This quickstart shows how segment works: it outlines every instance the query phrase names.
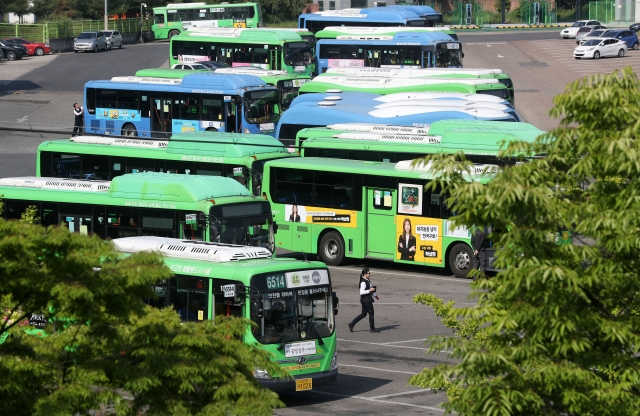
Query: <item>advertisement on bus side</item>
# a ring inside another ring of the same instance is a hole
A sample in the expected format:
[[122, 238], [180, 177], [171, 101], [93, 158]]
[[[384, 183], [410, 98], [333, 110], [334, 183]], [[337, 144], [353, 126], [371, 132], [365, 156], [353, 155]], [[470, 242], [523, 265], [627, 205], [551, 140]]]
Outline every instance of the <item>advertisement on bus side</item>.
[[356, 228], [357, 224], [357, 218], [356, 211], [350, 210], [325, 208], [311, 207], [307, 207], [302, 205], [292, 204], [285, 206], [285, 215], [284, 220], [290, 222], [296, 222], [312, 224], [322, 224], [334, 226], [339, 226], [352, 228]]

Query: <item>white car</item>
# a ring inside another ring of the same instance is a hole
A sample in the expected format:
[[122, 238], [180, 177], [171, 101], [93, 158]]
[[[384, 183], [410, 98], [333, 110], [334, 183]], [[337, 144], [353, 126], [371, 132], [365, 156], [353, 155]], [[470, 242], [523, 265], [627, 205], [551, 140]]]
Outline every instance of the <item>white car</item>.
[[107, 40], [108, 49], [111, 49], [115, 47], [122, 49], [123, 45], [123, 42], [122, 37], [119, 31], [115, 30], [105, 30], [101, 31], [103, 32]]
[[189, 63], [187, 64], [174, 64], [172, 67], [172, 69], [197, 70], [210, 70], [210, 68], [208, 68], [204, 65], [196, 63]]
[[626, 43], [619, 39], [607, 38], [599, 39], [597, 38], [586, 41], [574, 50], [574, 59], [589, 58], [598, 59], [601, 57], [613, 56], [624, 57], [628, 49]]
[[561, 32], [561, 37], [565, 39], [570, 38], [576, 38], [578, 31], [581, 27], [588, 26], [594, 26], [603, 25], [599, 21], [593, 20], [581, 20], [574, 23], [571, 27], [563, 29]]

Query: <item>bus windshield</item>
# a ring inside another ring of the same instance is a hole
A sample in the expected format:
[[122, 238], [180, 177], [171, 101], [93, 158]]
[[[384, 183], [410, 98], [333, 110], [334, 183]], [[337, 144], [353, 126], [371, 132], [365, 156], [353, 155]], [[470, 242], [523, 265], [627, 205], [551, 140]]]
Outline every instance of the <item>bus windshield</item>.
[[300, 289], [260, 292], [260, 299], [263, 303], [264, 317], [256, 322], [259, 326], [254, 329], [254, 335], [261, 344], [285, 344], [292, 342], [325, 338], [332, 335], [335, 326], [333, 312], [332, 299], [328, 285]]
[[279, 94], [277, 90], [266, 90], [264, 91], [253, 91], [245, 93], [245, 117], [248, 123], [254, 124], [265, 123], [270, 123], [278, 121], [280, 117], [280, 110], [278, 106], [279, 100]]
[[311, 63], [311, 48], [308, 42], [286, 42], [284, 46], [285, 64], [291, 66], [301, 66], [305, 67]]
[[436, 58], [436, 67], [442, 67], [446, 68], [451, 67], [462, 67], [462, 51], [458, 49], [456, 50], [443, 49], [439, 50], [436, 50], [435, 54]]
[[266, 200], [253, 203], [235, 204], [230, 204], [212, 207], [210, 211], [210, 221], [212, 233], [212, 241], [229, 244], [234, 244], [246, 246], [264, 247], [273, 251], [269, 230], [269, 221], [271, 217], [269, 204]]

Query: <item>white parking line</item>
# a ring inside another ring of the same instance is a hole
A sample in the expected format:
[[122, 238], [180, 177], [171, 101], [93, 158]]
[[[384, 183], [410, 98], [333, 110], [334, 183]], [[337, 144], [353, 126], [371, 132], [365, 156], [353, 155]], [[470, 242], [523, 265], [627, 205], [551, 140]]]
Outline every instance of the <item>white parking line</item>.
[[[404, 278], [409, 277], [423, 278], [424, 279], [441, 280], [451, 282], [459, 282], [468, 284], [472, 282], [472, 279], [462, 279], [450, 277], [440, 277], [420, 275], [411, 274], [407, 274], [401, 271], [393, 273], [374, 269], [370, 268], [376, 275], [380, 274], [385, 275], [393, 275]], [[330, 266], [330, 269], [338, 269], [344, 271], [348, 271], [353, 272], [358, 275], [361, 274], [361, 268], [355, 268], [347, 266]]]
[[416, 340], [398, 341], [392, 342], [380, 343], [384, 345], [392, 344], [403, 343], [414, 342], [427, 341], [427, 339], [418, 339]]
[[[338, 339], [338, 341], [343, 342], [347, 342], [367, 344], [372, 345], [386, 347], [400, 348], [409, 349], [416, 349], [421, 350], [428, 351], [430, 350], [429, 348], [419, 347], [415, 347], [399, 345], [390, 345], [386, 343], [377, 343], [361, 341], [353, 340], [342, 339]], [[449, 354], [452, 352], [444, 350], [441, 350], [437, 352], [440, 353], [444, 353]]]
[[388, 372], [405, 374], [414, 375], [420, 374], [419, 373], [394, 370], [385, 369], [377, 367], [362, 366], [356, 365], [351, 365], [343, 364], [339, 363], [338, 366], [349, 367], [361, 368], [366, 369], [381, 371]]
[[[405, 305], [422, 306], [422, 305], [415, 303], [410, 302], [404, 303], [388, 303], [381, 301], [377, 301], [375, 302], [376, 306], [381, 305]], [[340, 302], [341, 305], [361, 305], [361, 303], [359, 302], [355, 302], [351, 303], [347, 302]]]
[[430, 392], [430, 389], [418, 389], [420, 390], [415, 390], [411, 391], [396, 393], [371, 397], [369, 398], [373, 399], [377, 399], [391, 397], [399, 396], [404, 395], [415, 394], [419, 393]]
[[310, 393], [316, 393], [340, 397], [358, 399], [368, 401], [388, 404], [409, 406], [436, 411], [444, 413], [444, 409], [436, 408], [428, 406], [424, 406], [406, 403], [390, 401], [376, 399], [359, 396], [354, 396], [331, 393], [315, 390], [311, 390]]

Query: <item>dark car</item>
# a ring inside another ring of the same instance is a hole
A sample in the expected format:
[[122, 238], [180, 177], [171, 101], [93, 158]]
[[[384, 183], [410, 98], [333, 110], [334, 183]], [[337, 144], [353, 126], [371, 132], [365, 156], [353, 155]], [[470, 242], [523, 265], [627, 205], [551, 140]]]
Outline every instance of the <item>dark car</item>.
[[3, 41], [13, 46], [22, 46], [26, 48], [29, 55], [35, 55], [40, 56], [52, 53], [52, 49], [50, 45], [45, 43], [37, 42], [33, 42], [23, 38], [4, 38]]
[[199, 61], [196, 63], [203, 65], [208, 68], [208, 69], [213, 70], [221, 68], [227, 68], [231, 67], [231, 66], [223, 62], [215, 61]]
[[23, 55], [22, 51], [18, 48], [14, 46], [8, 44], [2, 41], [0, 41], [0, 50], [1, 48], [5, 59], [12, 61], [18, 59], [22, 59]]
[[639, 29], [640, 31], [640, 23], [634, 23], [629, 26], [629, 29], [635, 31], [636, 33]]
[[629, 49], [638, 50], [640, 46], [640, 42], [637, 35], [635, 31], [626, 29], [628, 30], [610, 30], [606, 32], [601, 35], [602, 38], [613, 38], [618, 39], [624, 41]]

